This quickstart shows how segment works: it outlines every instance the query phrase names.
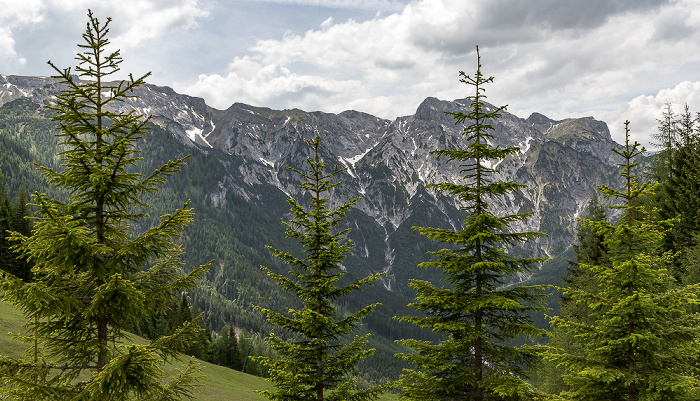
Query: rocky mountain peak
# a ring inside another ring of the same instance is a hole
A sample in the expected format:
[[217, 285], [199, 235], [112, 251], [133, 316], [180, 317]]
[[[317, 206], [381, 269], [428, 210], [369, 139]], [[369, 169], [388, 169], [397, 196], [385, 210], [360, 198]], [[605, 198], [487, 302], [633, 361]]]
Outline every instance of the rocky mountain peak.
[[445, 111], [452, 111], [454, 108], [451, 102], [445, 101], [432, 97], [428, 97], [419, 105], [414, 116], [417, 119], [427, 121], [435, 121], [442, 122], [453, 121], [451, 117], [445, 115]]
[[602, 121], [596, 120], [592, 117], [585, 117], [577, 119], [578, 122], [589, 129], [589, 132], [596, 134], [600, 138], [607, 141], [613, 141], [608, 127], [606, 123]]
[[547, 132], [559, 122], [553, 120], [542, 114], [535, 112], [528, 117], [525, 121], [543, 134]]

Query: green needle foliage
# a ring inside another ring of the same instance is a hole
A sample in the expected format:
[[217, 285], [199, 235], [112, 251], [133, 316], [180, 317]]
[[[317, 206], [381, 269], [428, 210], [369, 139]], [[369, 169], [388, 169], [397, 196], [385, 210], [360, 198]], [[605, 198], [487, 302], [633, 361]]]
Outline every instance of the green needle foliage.
[[18, 306], [29, 320], [27, 336], [20, 338], [30, 345], [24, 359], [1, 358], [0, 378], [10, 400], [174, 400], [190, 396], [196, 382], [197, 365], [191, 361], [178, 376], [165, 383], [161, 367], [165, 359], [175, 357], [198, 333], [198, 326], [190, 322], [184, 324], [173, 334], [142, 345], [132, 344], [125, 330], [139, 320], [163, 311], [168, 303], [177, 300], [178, 293], [193, 288], [204, 271], [203, 266], [185, 275], [181, 270], [182, 248], [174, 242], [192, 220], [193, 212], [186, 205], [169, 215], [165, 215], [151, 228], [137, 235], [130, 234], [130, 225], [146, 217], [140, 210], [149, 206], [141, 202], [142, 196], [152, 193], [184, 164], [184, 159], [172, 160], [146, 176], [133, 172], [138, 161], [136, 145], [144, 136], [148, 119], [134, 113], [114, 113], [110, 107], [128, 98], [130, 92], [148, 76], [110, 84], [106, 79], [118, 71], [122, 60], [118, 51], [107, 53], [109, 22], [102, 24], [89, 12], [89, 20], [77, 58], [76, 76], [68, 69], [61, 70], [48, 62], [56, 70], [64, 88], [53, 107], [60, 130], [58, 134], [63, 146], [61, 171], [39, 166], [49, 183], [63, 189], [68, 195], [67, 203], [38, 193], [33, 196], [37, 211], [31, 237], [13, 232], [14, 248], [35, 264], [33, 282], [25, 283], [13, 275], [4, 274], [0, 282], [3, 298]]
[[[595, 231], [590, 225], [582, 222], [603, 222], [607, 219], [605, 207], [596, 195], [589, 202], [583, 211], [577, 225], [577, 237], [573, 246], [576, 258], [575, 262], [569, 261], [570, 265], [563, 280], [566, 288], [593, 293], [597, 293], [599, 289], [598, 279], [592, 271], [584, 266], [597, 265], [604, 265], [609, 266], [609, 259], [607, 253], [607, 247], [603, 245], [604, 239], [603, 235]], [[555, 363], [546, 361], [537, 373], [538, 379], [538, 387], [548, 393], [558, 393], [571, 388], [564, 382], [563, 377], [566, 372], [562, 369], [557, 368]], [[563, 293], [559, 300], [559, 317], [574, 322], [582, 322], [591, 324], [595, 321], [589, 316], [590, 310], [589, 306], [580, 301], [575, 301]], [[585, 347], [570, 333], [558, 328], [553, 328], [550, 337], [549, 346], [553, 348], [561, 348], [570, 354], [585, 355]]]
[[495, 171], [484, 164], [488, 160], [500, 160], [518, 151], [518, 147], [494, 148], [488, 142], [492, 128], [488, 121], [498, 118], [505, 107], [490, 109], [484, 104], [484, 85], [494, 80], [483, 76], [477, 47], [478, 66], [474, 78], [460, 71], [461, 81], [475, 88], [475, 95], [471, 97], [470, 114], [452, 113], [457, 125], [469, 120], [463, 132], [470, 143], [467, 149], [438, 150], [433, 153], [459, 163], [464, 175], [465, 184], [449, 183], [430, 184], [432, 188], [453, 195], [463, 204], [462, 209], [468, 213], [460, 231], [435, 228], [416, 228], [421, 234], [440, 242], [448, 244], [449, 248], [434, 252], [434, 259], [420, 265], [424, 267], [433, 266], [443, 271], [443, 278], [450, 286], [439, 287], [427, 281], [413, 280], [410, 284], [418, 294], [416, 301], [410, 305], [425, 313], [425, 317], [404, 317], [398, 318], [446, 335], [446, 339], [436, 344], [427, 341], [403, 340], [398, 342], [414, 349], [415, 353], [399, 355], [421, 370], [408, 370], [400, 382], [406, 400], [506, 400], [525, 399], [531, 396], [530, 386], [523, 380], [527, 371], [538, 359], [534, 349], [507, 345], [507, 340], [545, 335], [545, 331], [534, 328], [528, 313], [545, 310], [541, 287], [507, 285], [507, 280], [516, 274], [528, 271], [530, 267], [545, 260], [541, 258], [516, 258], [509, 255], [505, 248], [540, 237], [542, 232], [510, 232], [510, 224], [526, 220], [531, 213], [497, 216], [490, 211], [488, 200], [517, 191], [522, 185], [511, 182], [494, 181], [492, 177]]
[[581, 265], [593, 273], [599, 284], [594, 293], [585, 288], [561, 290], [573, 301], [586, 306], [592, 322], [556, 317], [552, 319], [553, 326], [572, 335], [585, 349], [585, 355], [559, 350], [548, 351], [547, 358], [556, 362], [570, 373], [564, 379], [572, 388], [562, 396], [574, 400], [697, 400], [700, 396], [696, 369], [692, 368], [698, 355], [697, 339], [700, 333], [699, 316], [689, 312], [688, 307], [698, 304], [699, 285], [680, 287], [670, 273], [672, 254], [660, 252], [663, 235], [673, 221], [660, 221], [656, 218], [657, 210], [649, 208], [644, 201], [653, 197], [655, 186], [647, 182], [639, 183], [635, 172], [636, 162], [631, 161], [644, 152], [637, 142], [630, 145], [628, 123], [626, 122], [626, 142], [623, 151], [613, 150], [624, 158], [621, 175], [626, 182], [621, 191], [603, 185], [599, 188], [605, 196], [622, 202], [612, 208], [621, 210], [623, 214], [616, 225], [603, 221], [583, 221], [603, 237], [611, 263], [602, 265]]
[[10, 243], [6, 237], [9, 231], [15, 231], [28, 236], [32, 230], [26, 218], [29, 214], [27, 206], [27, 196], [24, 189], [20, 189], [19, 195], [14, 206], [14, 208], [5, 192], [2, 182], [2, 176], [0, 176], [0, 271], [5, 271], [25, 281], [31, 281], [31, 265], [17, 252], [10, 251]]
[[314, 150], [314, 159], [307, 159], [308, 173], [289, 167], [307, 181], [299, 186], [311, 196], [310, 205], [305, 207], [292, 198], [288, 199], [294, 218], [285, 223], [287, 237], [296, 239], [303, 249], [304, 259], [273, 248], [273, 254], [291, 266], [290, 278], [273, 272], [265, 267], [261, 267], [281, 286], [302, 301], [304, 309], [290, 309], [288, 316], [258, 306], [254, 307], [266, 315], [268, 321], [282, 328], [292, 339], [286, 340], [272, 333], [266, 339], [269, 346], [278, 353], [279, 359], [259, 357], [260, 362], [269, 367], [270, 379], [276, 386], [276, 391], [259, 391], [271, 400], [359, 401], [364, 400], [376, 400], [383, 391], [383, 385], [361, 390], [357, 389], [355, 380], [350, 375], [358, 363], [374, 353], [373, 349], [363, 349], [369, 335], [351, 337], [351, 333], [357, 326], [359, 321], [371, 313], [378, 303], [369, 305], [353, 313], [342, 313], [338, 309], [337, 300], [378, 279], [383, 273], [372, 275], [344, 286], [338, 286], [337, 282], [345, 273], [341, 264], [353, 244], [347, 237], [348, 229], [338, 229], [338, 225], [345, 219], [345, 213], [359, 198], [351, 199], [335, 209], [329, 208], [329, 193], [340, 183], [331, 181], [341, 170], [336, 166], [331, 173], [324, 173], [325, 163], [321, 162], [318, 154], [319, 140], [318, 136], [314, 141], [306, 141]]
[[678, 146], [669, 157], [669, 174], [661, 181], [661, 187], [666, 197], [661, 203], [663, 216], [671, 217], [680, 216], [679, 222], [667, 233], [666, 240], [667, 248], [675, 252], [684, 250], [697, 244], [694, 237], [700, 230], [700, 139], [695, 126], [696, 122], [686, 104], [685, 111], [681, 113], [677, 131], [678, 141]]

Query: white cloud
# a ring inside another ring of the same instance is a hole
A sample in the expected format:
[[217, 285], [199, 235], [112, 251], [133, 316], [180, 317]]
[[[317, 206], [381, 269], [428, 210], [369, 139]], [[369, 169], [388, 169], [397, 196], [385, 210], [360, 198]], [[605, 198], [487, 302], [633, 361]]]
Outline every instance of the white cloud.
[[95, 2], [91, 0], [51, 0], [52, 9], [48, 12], [52, 13], [69, 12], [75, 18], [79, 16], [83, 22], [88, 8], [92, 9], [94, 15], [101, 20], [111, 17], [114, 21], [111, 25], [112, 32], [111, 41], [116, 47], [123, 50], [137, 46], [146, 41], [164, 36], [175, 30], [192, 28], [197, 26], [197, 19], [208, 16], [208, 8], [196, 0], [131, 0]]
[[197, 28], [198, 24], [197, 20], [209, 15], [208, 8], [204, 6], [197, 0], [153, 0], [149, 1], [135, 0], [125, 0], [124, 2], [112, 3], [112, 10], [106, 10], [117, 21], [123, 21], [121, 25], [129, 28], [119, 32], [112, 42], [121, 49], [138, 46], [142, 42], [152, 39], [162, 37], [175, 30]]
[[324, 31], [331, 27], [333, 23], [333, 18], [332, 16], [328, 18], [321, 23], [320, 28]]
[[[0, 0], [0, 66], [4, 69], [12, 69], [13, 65], [23, 62], [24, 58], [21, 50], [14, 49], [20, 35], [37, 50], [37, 41], [53, 42], [44, 38], [35, 37], [35, 30], [39, 28], [56, 36], [65, 35], [67, 31], [83, 32], [85, 28], [87, 12], [89, 8], [103, 24], [107, 17], [113, 17], [110, 39], [114, 46], [123, 50], [135, 47], [146, 41], [163, 37], [176, 30], [193, 28], [197, 26], [197, 20], [208, 15], [207, 8], [198, 0], [132, 0], [110, 1], [78, 0]], [[80, 36], [75, 36], [74, 41], [78, 41]]]
[[[263, 68], [273, 65], [283, 66], [289, 76], [306, 83], [300, 89], [307, 88], [316, 79], [320, 82], [344, 82], [348, 80], [361, 82], [351, 94], [336, 92], [335, 101], [386, 118], [410, 114], [426, 96], [435, 96], [450, 100], [465, 96], [467, 88], [456, 82], [459, 69], [471, 74], [475, 67], [474, 47], [480, 43], [485, 73], [496, 76], [496, 83], [490, 89], [489, 100], [497, 104], [514, 103], [516, 112], [538, 111], [557, 119], [592, 112], [610, 112], [641, 92], [647, 93], [669, 83], [647, 78], [668, 67], [669, 61], [683, 55], [684, 63], [700, 59], [699, 40], [682, 40], [697, 35], [698, 27], [694, 21], [697, 8], [685, 1], [678, 1], [662, 8], [653, 1], [621, 1], [593, 0], [597, 8], [589, 10], [575, 1], [541, 1], [527, 4], [504, 2], [467, 2], [460, 0], [424, 0], [410, 2], [401, 13], [359, 22], [351, 20], [339, 22], [330, 17], [317, 27], [302, 34], [288, 33], [280, 39], [259, 40], [249, 50], [249, 58], [256, 60], [247, 76], [229, 67], [226, 79], [237, 82], [228, 86], [210, 87], [198, 86], [208, 81], [206, 76], [200, 76], [199, 83], [178, 87], [208, 98], [215, 97], [221, 102], [245, 101], [238, 97], [246, 79], [254, 74], [258, 81]], [[686, 29], [678, 32], [666, 28], [676, 22], [683, 15]], [[256, 100], [269, 99], [272, 103], [275, 91], [268, 90]], [[296, 86], [287, 85], [281, 95], [288, 99]], [[654, 44], [659, 39], [667, 40], [662, 46]]]
[[292, 73], [289, 69], [278, 64], [264, 64], [247, 56], [242, 58], [235, 58], [228, 66], [228, 75], [222, 76], [217, 74], [209, 75], [200, 75], [197, 82], [188, 86], [181, 86], [181, 90], [187, 93], [206, 97], [213, 106], [223, 109], [228, 107], [235, 101], [261, 106], [280, 108], [294, 108], [304, 103], [307, 110], [343, 111], [333, 109], [333, 102], [338, 96], [353, 92], [361, 84], [357, 81], [351, 80], [338, 80]]
[[26, 60], [15, 48], [15, 40], [13, 36], [13, 31], [18, 28], [35, 24], [43, 20], [43, 6], [41, 0], [26, 0], [22, 1], [6, 0], [0, 0], [0, 10], [3, 10], [0, 14], [0, 60], [10, 64], [24, 64]]
[[285, 4], [301, 5], [322, 7], [331, 8], [335, 8], [358, 9], [367, 10], [390, 11], [397, 12], [403, 9], [407, 0], [253, 0], [259, 2]]
[[618, 142], [624, 141], [624, 120], [630, 120], [631, 139], [638, 141], [649, 149], [655, 148], [650, 144], [657, 142], [652, 138], [658, 131], [658, 121], [667, 104], [671, 104], [673, 111], [677, 114], [682, 112], [686, 103], [692, 111], [700, 111], [700, 81], [693, 82], [684, 81], [672, 88], [665, 88], [659, 91], [654, 95], [640, 95], [634, 98], [614, 113], [610, 113], [606, 116], [613, 136]]

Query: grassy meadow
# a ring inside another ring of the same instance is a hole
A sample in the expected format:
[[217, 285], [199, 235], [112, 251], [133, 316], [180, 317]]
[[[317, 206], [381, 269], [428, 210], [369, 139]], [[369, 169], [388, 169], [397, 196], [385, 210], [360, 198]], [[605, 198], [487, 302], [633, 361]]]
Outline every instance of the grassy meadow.
[[[265, 379], [202, 361], [197, 361], [204, 367], [200, 373], [202, 375], [201, 386], [196, 393], [196, 401], [263, 401], [267, 399], [254, 392], [256, 390], [273, 389], [273, 385]], [[21, 342], [13, 340], [11, 333], [21, 333], [23, 324], [25, 319], [21, 312], [5, 301], [0, 301], [0, 352], [0, 356], [20, 357], [24, 351], [25, 347]], [[185, 356], [181, 361], [166, 365], [165, 370], [168, 375], [174, 373], [177, 368], [185, 364], [187, 360]], [[381, 397], [381, 401], [394, 401], [399, 399], [394, 395], [388, 394]]]

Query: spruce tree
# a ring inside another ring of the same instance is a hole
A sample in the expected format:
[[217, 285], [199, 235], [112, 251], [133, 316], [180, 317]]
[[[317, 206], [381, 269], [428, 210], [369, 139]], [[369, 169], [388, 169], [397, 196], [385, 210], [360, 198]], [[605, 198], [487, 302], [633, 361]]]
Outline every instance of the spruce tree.
[[233, 326], [234, 325], [228, 325], [228, 333], [227, 356], [226, 355], [227, 362], [227, 366], [235, 370], [241, 370], [241, 357], [239, 348], [237, 335]]
[[308, 173], [289, 167], [306, 181], [299, 187], [311, 196], [309, 206], [304, 206], [293, 198], [288, 199], [294, 218], [284, 223], [288, 238], [295, 239], [303, 249], [303, 258], [272, 248], [273, 254], [291, 267], [290, 277], [263, 268], [271, 278], [303, 303], [302, 309], [289, 309], [289, 316], [256, 305], [256, 309], [267, 315], [267, 320], [282, 329], [289, 338], [288, 341], [272, 332], [266, 339], [268, 346], [279, 354], [279, 358], [257, 357], [261, 363], [269, 367], [270, 380], [274, 383], [276, 391], [258, 391], [271, 400], [347, 401], [376, 400], [383, 389], [382, 385], [360, 390], [351, 374], [358, 363], [374, 353], [374, 349], [363, 349], [369, 335], [351, 337], [359, 322], [370, 313], [379, 303], [372, 304], [352, 313], [339, 310], [338, 300], [365, 285], [379, 279], [381, 274], [375, 274], [339, 287], [338, 282], [345, 273], [341, 264], [353, 243], [346, 237], [349, 230], [338, 227], [345, 218], [345, 213], [359, 198], [351, 199], [334, 209], [329, 207], [330, 193], [340, 182], [333, 182], [334, 177], [343, 170], [336, 167], [329, 173], [324, 172], [325, 164], [319, 157], [319, 137], [307, 142], [313, 149], [313, 159], [307, 159]]
[[693, 117], [688, 104], [686, 103], [682, 112], [677, 120], [676, 132], [677, 144], [677, 148], [684, 147], [691, 147], [697, 143], [696, 128], [697, 119]]
[[13, 209], [13, 231], [19, 232], [21, 234], [25, 235], [29, 235], [31, 231], [29, 221], [25, 218], [29, 216], [28, 203], [28, 198], [26, 190], [24, 187], [21, 187], [19, 193], [17, 200]]
[[0, 175], [0, 271], [4, 271], [13, 275], [25, 281], [30, 281], [32, 276], [31, 269], [31, 264], [16, 251], [12, 251], [10, 247], [9, 234], [13, 230], [25, 235], [30, 235], [30, 224], [26, 219], [28, 213], [26, 189], [21, 188], [18, 198], [14, 206], [6, 193], [2, 184], [2, 178]]
[[134, 234], [129, 226], [148, 216], [139, 210], [148, 207], [142, 201], [142, 196], [154, 193], [167, 177], [180, 170], [184, 159], [171, 160], [146, 176], [134, 172], [138, 160], [136, 144], [144, 139], [148, 118], [132, 112], [116, 114], [111, 107], [128, 98], [131, 91], [143, 83], [148, 74], [140, 78], [111, 83], [106, 80], [117, 71], [122, 60], [118, 51], [107, 52], [110, 19], [103, 25], [89, 12], [87, 26], [77, 58], [76, 76], [69, 68], [60, 70], [51, 63], [63, 88], [53, 107], [59, 127], [58, 136], [63, 146], [61, 171], [39, 166], [48, 182], [69, 194], [67, 203], [36, 192], [32, 197], [37, 211], [31, 237], [13, 232], [14, 249], [36, 264], [34, 282], [24, 283], [16, 277], [4, 274], [0, 283], [4, 298], [18, 307], [29, 318], [28, 333], [23, 339], [30, 344], [25, 358], [16, 359], [5, 357], [0, 361], [0, 379], [10, 398], [16, 400], [170, 400], [191, 396], [196, 380], [197, 366], [191, 360], [184, 370], [167, 382], [163, 380], [162, 362], [175, 356], [197, 333], [197, 326], [191, 323], [182, 325], [173, 335], [142, 344], [132, 344], [125, 330], [138, 320], [163, 310], [168, 302], [177, 302], [177, 293], [192, 288], [203, 271], [201, 267], [188, 274], [182, 274], [180, 258], [183, 249], [175, 242], [194, 214], [186, 205], [169, 215], [165, 215], [145, 232]]
[[[607, 218], [604, 207], [597, 196], [594, 196], [585, 208], [577, 225], [577, 239], [573, 245], [576, 261], [571, 263], [563, 280], [565, 287], [585, 290], [589, 292], [596, 292], [599, 285], [597, 277], [586, 267], [592, 265], [609, 265], [609, 258], [603, 235], [592, 228], [589, 222], [594, 222], [598, 224], [605, 224]], [[586, 307], [579, 302], [574, 302], [566, 294], [562, 294], [560, 301], [560, 315], [587, 322], [589, 317]]]
[[662, 113], [662, 117], [657, 119], [658, 125], [658, 132], [652, 136], [656, 141], [654, 144], [661, 150], [654, 159], [652, 174], [652, 180], [659, 182], [663, 181], [670, 175], [670, 165], [673, 154], [679, 143], [678, 132], [678, 117], [670, 103], [666, 103], [665, 109]]
[[[658, 125], [658, 132], [652, 136], [655, 140], [654, 145], [661, 150], [651, 159], [650, 171], [648, 175], [651, 181], [661, 183], [657, 189], [653, 198], [653, 202], [660, 207], [660, 217], [664, 219], [675, 217], [672, 210], [672, 199], [668, 192], [669, 186], [666, 184], [671, 177], [671, 172], [674, 155], [680, 142], [678, 136], [678, 115], [674, 112], [671, 104], [667, 103], [660, 119], [657, 119]], [[673, 247], [673, 238], [667, 234], [665, 240], [665, 248], [670, 251]]]
[[659, 251], [663, 234], [671, 222], [658, 220], [657, 211], [639, 200], [652, 196], [656, 185], [638, 181], [635, 158], [644, 152], [638, 143], [630, 144], [628, 122], [626, 122], [626, 141], [624, 150], [612, 150], [624, 158], [621, 174], [625, 183], [622, 190], [601, 186], [604, 197], [621, 202], [611, 207], [623, 211], [618, 224], [587, 221], [596, 232], [603, 234], [612, 265], [583, 265], [593, 272], [599, 283], [599, 289], [594, 292], [584, 289], [562, 289], [572, 300], [587, 305], [592, 323], [556, 317], [551, 320], [554, 326], [574, 336], [585, 349], [585, 355], [559, 350], [551, 350], [546, 356], [570, 372], [564, 379], [571, 385], [571, 390], [563, 393], [566, 398], [574, 400], [695, 400], [699, 398], [697, 373], [691, 366], [698, 354], [697, 339], [700, 331], [698, 314], [688, 312], [688, 307], [698, 303], [698, 286], [679, 287], [668, 271], [672, 254]]
[[181, 302], [177, 314], [177, 324], [179, 325], [185, 322], [191, 321], [193, 317], [187, 298], [184, 294], [181, 298]]
[[525, 272], [545, 258], [515, 258], [505, 249], [544, 235], [538, 232], [516, 232], [510, 229], [513, 223], [525, 221], [532, 213], [521, 213], [498, 216], [490, 209], [489, 201], [494, 198], [507, 196], [519, 190], [524, 185], [494, 180], [495, 171], [486, 164], [501, 159], [518, 151], [517, 147], [499, 148], [489, 145], [491, 124], [506, 107], [491, 108], [485, 105], [484, 85], [493, 81], [493, 77], [485, 78], [481, 71], [480, 57], [477, 46], [477, 69], [474, 78], [460, 71], [461, 82], [474, 87], [469, 114], [451, 113], [457, 124], [466, 124], [462, 132], [470, 143], [466, 149], [435, 150], [436, 157], [459, 163], [464, 174], [463, 183], [436, 183], [429, 186], [453, 196], [462, 203], [461, 209], [467, 213], [460, 230], [420, 227], [416, 229], [424, 236], [445, 244], [447, 248], [434, 253], [434, 258], [420, 266], [433, 266], [441, 270], [447, 286], [439, 287], [427, 281], [412, 280], [410, 284], [418, 294], [416, 302], [409, 304], [426, 315], [399, 318], [444, 335], [446, 339], [436, 344], [428, 341], [408, 340], [398, 341], [416, 352], [399, 355], [419, 369], [407, 371], [400, 381], [404, 399], [416, 400], [505, 400], [526, 399], [532, 395], [531, 387], [523, 380], [527, 371], [538, 359], [534, 348], [510, 346], [507, 341], [523, 337], [543, 336], [545, 332], [534, 327], [528, 313], [545, 309], [541, 287], [508, 285], [508, 280], [516, 274]]
[[227, 353], [229, 341], [228, 336], [229, 332], [225, 326], [220, 332], [213, 342], [210, 350], [211, 354], [209, 361], [218, 365], [223, 366], [228, 366]]

